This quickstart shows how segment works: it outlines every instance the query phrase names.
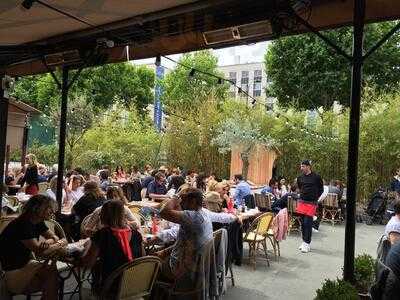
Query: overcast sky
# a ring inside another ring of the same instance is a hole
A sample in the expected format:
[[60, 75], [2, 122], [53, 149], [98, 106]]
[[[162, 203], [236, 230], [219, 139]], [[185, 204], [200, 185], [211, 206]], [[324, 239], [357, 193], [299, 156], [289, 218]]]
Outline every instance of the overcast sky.
[[[261, 42], [250, 45], [247, 45], [231, 47], [223, 49], [213, 50], [214, 54], [218, 57], [218, 61], [220, 66], [225, 65], [235, 64], [235, 57], [240, 55], [240, 63], [257, 62], [262, 62], [263, 60], [266, 49], [268, 42]], [[151, 58], [152, 59], [138, 60], [134, 61], [135, 64], [150, 64], [154, 63], [155, 59]], [[172, 63], [166, 59], [162, 59], [162, 65], [169, 67], [174, 67]], [[181, 55], [179, 54], [176, 55], [169, 56], [175, 60], [178, 60]]]

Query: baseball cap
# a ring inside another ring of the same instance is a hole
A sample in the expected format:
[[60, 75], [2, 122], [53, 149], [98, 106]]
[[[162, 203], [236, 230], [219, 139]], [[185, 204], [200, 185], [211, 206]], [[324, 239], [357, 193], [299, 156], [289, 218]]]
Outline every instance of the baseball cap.
[[312, 163], [311, 160], [303, 160], [301, 163], [301, 165], [311, 166]]

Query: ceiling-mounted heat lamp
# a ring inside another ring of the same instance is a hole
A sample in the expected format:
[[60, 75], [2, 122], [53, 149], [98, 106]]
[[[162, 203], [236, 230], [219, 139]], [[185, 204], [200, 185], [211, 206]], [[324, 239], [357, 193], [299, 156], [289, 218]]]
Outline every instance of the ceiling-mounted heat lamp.
[[268, 35], [272, 35], [273, 32], [270, 21], [267, 20], [238, 26], [221, 29], [217, 30], [209, 31], [203, 33], [203, 37], [206, 45], [213, 45], [236, 40], [240, 40], [254, 37]]

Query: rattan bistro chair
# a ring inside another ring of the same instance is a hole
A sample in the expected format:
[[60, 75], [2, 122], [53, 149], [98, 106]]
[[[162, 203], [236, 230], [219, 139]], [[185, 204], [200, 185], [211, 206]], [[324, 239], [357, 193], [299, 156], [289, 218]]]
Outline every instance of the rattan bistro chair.
[[256, 208], [257, 206], [259, 210], [263, 212], [270, 211], [271, 211], [271, 204], [273, 197], [274, 196], [270, 193], [266, 193], [268, 194], [255, 194], [255, 198]]
[[301, 216], [296, 213], [297, 205], [297, 200], [293, 198], [290, 196], [288, 196], [287, 201], [287, 206], [289, 223], [288, 226], [288, 233], [289, 235], [291, 231], [296, 231], [301, 232]]
[[[150, 256], [147, 256], [138, 258], [133, 261], [123, 265], [110, 274], [105, 281], [102, 289], [100, 292], [98, 299], [103, 300], [108, 300], [143, 299], [143, 297], [149, 297], [161, 266], [161, 261], [158, 257]], [[111, 288], [116, 280], [118, 281], [117, 289], [115, 294], [110, 295]]]
[[243, 234], [243, 242], [247, 242], [249, 245], [249, 257], [250, 261], [253, 260], [254, 264], [254, 270], [256, 266], [256, 255], [259, 248], [260, 244], [262, 245], [267, 263], [270, 267], [269, 259], [267, 251], [267, 245], [266, 241], [268, 237], [268, 232], [271, 226], [273, 218], [273, 213], [265, 213], [255, 219], [251, 224], [247, 232]]
[[328, 193], [326, 197], [323, 201], [322, 203], [323, 207], [322, 216], [322, 221], [331, 222], [333, 227], [335, 223], [336, 222], [341, 222], [342, 220], [341, 210], [339, 206], [338, 197], [338, 195], [333, 193]]

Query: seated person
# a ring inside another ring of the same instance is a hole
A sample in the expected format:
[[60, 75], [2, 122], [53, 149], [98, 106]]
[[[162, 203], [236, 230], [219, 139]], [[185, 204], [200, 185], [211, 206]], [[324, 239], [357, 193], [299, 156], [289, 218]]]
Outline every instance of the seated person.
[[84, 191], [82, 185], [84, 184], [84, 180], [83, 176], [74, 174], [69, 179], [66, 189], [68, 199], [71, 200], [73, 205], [78, 202], [79, 199], [84, 195]]
[[287, 208], [288, 198], [289, 197], [291, 197], [296, 200], [298, 199], [298, 191], [297, 186], [296, 184], [292, 184], [290, 188], [290, 192], [288, 193], [287, 193], [279, 199], [275, 201], [274, 202], [271, 207], [272, 211], [276, 213], [277, 213], [282, 209]]
[[159, 199], [166, 199], [170, 197], [167, 194], [167, 189], [165, 184], [166, 182], [166, 178], [163, 172], [157, 172], [152, 182], [150, 182], [147, 188], [146, 197], [152, 199], [152, 200]]
[[[81, 265], [92, 268], [93, 273], [95, 290], [100, 290], [108, 276], [116, 269], [124, 264], [134, 260], [136, 258], [143, 256], [144, 253], [142, 243], [142, 237], [139, 232], [129, 226], [124, 214], [124, 206], [122, 202], [118, 200], [112, 200], [105, 203], [101, 209], [100, 220], [104, 227], [97, 231], [91, 238], [89, 248], [87, 252], [81, 259]], [[115, 281], [110, 290], [110, 295], [107, 299], [115, 299], [111, 295], [115, 295], [116, 283]]]
[[108, 187], [110, 184], [108, 171], [104, 170], [101, 170], [99, 174], [100, 184], [101, 189], [105, 192], [106, 192]]
[[263, 187], [261, 191], [261, 194], [266, 195], [268, 193], [273, 194], [274, 192], [274, 188], [276, 184], [276, 183], [275, 179], [271, 178], [269, 182], [268, 186]]
[[[2, 268], [5, 272], [5, 279], [7, 290], [13, 294], [29, 293], [41, 291], [43, 300], [51, 300], [58, 299], [58, 284], [57, 269], [55, 264], [42, 263], [32, 258], [32, 252], [38, 256], [45, 257], [53, 253], [66, 245], [66, 240], [61, 240], [50, 231], [45, 224], [44, 221], [49, 219], [56, 210], [54, 201], [50, 198], [40, 194], [32, 196], [24, 206], [21, 215], [9, 223], [0, 235], [0, 260]], [[45, 240], [39, 241], [41, 235]]]
[[81, 224], [85, 217], [91, 214], [98, 207], [102, 206], [105, 201], [104, 195], [96, 181], [89, 181], [84, 184], [84, 194], [79, 200], [72, 208], [72, 213], [76, 216], [77, 222], [74, 227], [74, 239], [77, 240], [80, 238], [80, 230]]
[[371, 298], [374, 300], [395, 300], [399, 299], [400, 291], [400, 243], [396, 243], [390, 250], [388, 254], [386, 259], [385, 264], [387, 268], [383, 268], [380, 270], [378, 270], [376, 283], [371, 287]]
[[[140, 226], [140, 221], [130, 210], [127, 205], [127, 201], [124, 195], [121, 187], [117, 186], [109, 186], [107, 190], [107, 201], [113, 201], [111, 200], [121, 201], [124, 206], [124, 216], [126, 220], [128, 225], [137, 230]], [[100, 217], [102, 206], [96, 208], [90, 216], [87, 222], [84, 226], [83, 231], [84, 229], [84, 235], [89, 237], [99, 230], [105, 226], [101, 222]]]
[[393, 207], [394, 207], [394, 211], [395, 215], [390, 219], [385, 228], [385, 234], [388, 238], [393, 246], [394, 242], [395, 243], [400, 240], [400, 200], [396, 200]]
[[204, 244], [213, 239], [213, 230], [211, 221], [206, 213], [202, 210], [203, 200], [203, 192], [194, 188], [187, 188], [180, 193], [179, 197], [175, 197], [165, 203], [160, 212], [161, 217], [166, 220], [180, 225], [176, 242], [169, 250], [162, 251], [157, 254], [164, 260], [162, 268], [162, 276], [167, 279], [176, 280], [192, 272], [192, 268], [196, 262], [198, 252]]
[[250, 185], [246, 182], [241, 174], [238, 174], [234, 175], [234, 181], [236, 185], [235, 192], [233, 197], [236, 205], [238, 207], [244, 204], [245, 204], [245, 199], [247, 196], [252, 194]]

